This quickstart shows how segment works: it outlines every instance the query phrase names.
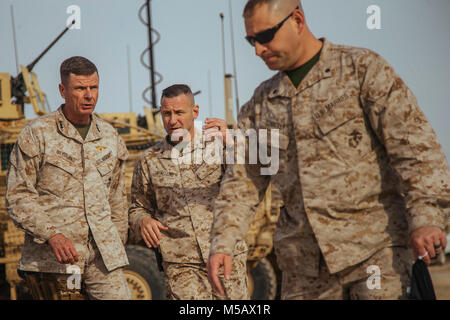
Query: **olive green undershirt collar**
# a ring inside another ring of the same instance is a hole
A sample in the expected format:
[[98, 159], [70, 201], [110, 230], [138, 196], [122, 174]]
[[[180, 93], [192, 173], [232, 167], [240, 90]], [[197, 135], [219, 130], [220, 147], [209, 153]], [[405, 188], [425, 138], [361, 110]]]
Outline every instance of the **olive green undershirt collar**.
[[84, 141], [89, 131], [91, 124], [92, 121], [91, 121], [87, 124], [76, 124], [68, 120], [77, 130]]
[[297, 68], [292, 70], [286, 71], [286, 73], [291, 81], [295, 88], [298, 88], [299, 85], [309, 72], [319, 60], [322, 49], [320, 49], [320, 51], [312, 58], [309, 61]]

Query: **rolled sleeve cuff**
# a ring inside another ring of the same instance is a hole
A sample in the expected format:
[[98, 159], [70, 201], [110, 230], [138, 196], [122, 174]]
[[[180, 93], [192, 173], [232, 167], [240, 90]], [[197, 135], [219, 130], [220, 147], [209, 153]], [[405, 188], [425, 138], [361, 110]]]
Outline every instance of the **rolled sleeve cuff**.
[[118, 232], [120, 237], [123, 244], [125, 245], [128, 239], [128, 230], [126, 228], [120, 231], [119, 230], [116, 224], [116, 228]]
[[50, 239], [57, 234], [62, 234], [62, 232], [58, 230], [52, 229], [54, 228], [50, 228], [48, 229], [43, 229], [39, 230], [39, 234], [34, 234], [33, 237], [33, 241], [38, 244], [43, 244], [47, 242]]
[[141, 240], [142, 240], [141, 234], [140, 231], [140, 224], [144, 218], [149, 217], [151, 218], [152, 216], [148, 213], [142, 212], [138, 212], [140, 213], [134, 213], [133, 216], [132, 221], [130, 218], [130, 224], [131, 230], [133, 234], [133, 240], [137, 242]]
[[427, 226], [435, 226], [445, 230], [447, 225], [447, 214], [442, 210], [429, 206], [425, 205], [421, 205], [410, 210], [408, 222], [409, 228], [409, 233], [410, 233], [419, 228]]
[[213, 239], [211, 243], [210, 251], [210, 255], [221, 253], [226, 255], [233, 256], [234, 249], [236, 241], [235, 239], [228, 239], [224, 237], [218, 236]]

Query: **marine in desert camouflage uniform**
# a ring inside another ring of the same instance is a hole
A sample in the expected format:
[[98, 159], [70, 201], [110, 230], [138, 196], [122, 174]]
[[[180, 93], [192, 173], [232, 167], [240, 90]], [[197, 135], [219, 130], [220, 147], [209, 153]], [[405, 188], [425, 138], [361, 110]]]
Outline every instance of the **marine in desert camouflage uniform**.
[[173, 85], [163, 91], [161, 102], [161, 116], [168, 136], [143, 153], [134, 170], [131, 194], [131, 206], [129, 212], [130, 229], [136, 240], [143, 239], [148, 247], [158, 248], [161, 252], [169, 299], [198, 300], [233, 299], [248, 299], [246, 268], [247, 247], [244, 241], [234, 243], [230, 253], [234, 256], [233, 270], [230, 279], [220, 279], [225, 286], [225, 292], [221, 295], [213, 291], [208, 281], [206, 267], [210, 245], [209, 239], [213, 216], [213, 203], [219, 192], [221, 178], [223, 174], [222, 157], [224, 153], [221, 146], [219, 150], [207, 149], [213, 142], [204, 142], [216, 135], [226, 136], [226, 122], [220, 119], [206, 119], [205, 130], [205, 139], [202, 139], [202, 132], [194, 128], [194, 120], [198, 117], [199, 107], [195, 104], [191, 89], [185, 85]]
[[[20, 134], [10, 157], [10, 166], [7, 178], [7, 207], [9, 215], [18, 227], [25, 231], [25, 241], [18, 267], [19, 273], [23, 274], [32, 290], [34, 299], [83, 299], [86, 293], [90, 299], [131, 299], [130, 292], [121, 268], [129, 263], [124, 248], [128, 230], [127, 198], [123, 179], [124, 163], [128, 156], [126, 145], [113, 127], [93, 114], [98, 96], [99, 80], [96, 65], [82, 57], [72, 57], [62, 62], [60, 92], [66, 102], [58, 110], [32, 121]], [[79, 272], [82, 276], [70, 276]]]
[[[243, 106], [239, 115], [239, 126], [244, 129], [279, 129], [279, 170], [274, 176], [261, 176], [260, 165], [235, 165], [227, 169], [215, 207], [209, 273], [210, 280], [220, 292], [216, 276], [218, 266], [231, 264], [230, 251], [236, 241], [244, 237], [252, 218], [253, 209], [270, 181], [280, 190], [285, 206], [281, 212], [274, 238], [277, 261], [282, 271], [282, 299], [402, 299], [407, 297], [412, 261], [420, 255], [426, 263], [447, 245], [444, 232], [449, 211], [450, 193], [448, 164], [436, 136], [412, 93], [390, 65], [377, 54], [367, 49], [332, 44], [325, 39], [316, 39], [308, 29], [300, 0], [249, 0], [243, 13], [248, 39], [269, 68], [281, 71], [260, 85], [249, 102]], [[380, 286], [370, 286], [373, 266], [381, 272]], [[278, 24], [279, 28], [260, 34]]]

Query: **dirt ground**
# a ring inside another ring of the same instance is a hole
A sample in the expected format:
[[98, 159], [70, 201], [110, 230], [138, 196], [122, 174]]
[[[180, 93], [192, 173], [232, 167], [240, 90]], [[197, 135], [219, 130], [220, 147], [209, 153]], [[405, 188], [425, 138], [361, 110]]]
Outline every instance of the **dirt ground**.
[[447, 260], [445, 265], [433, 265], [429, 267], [429, 269], [432, 279], [437, 299], [440, 300], [450, 300], [450, 255], [447, 255]]

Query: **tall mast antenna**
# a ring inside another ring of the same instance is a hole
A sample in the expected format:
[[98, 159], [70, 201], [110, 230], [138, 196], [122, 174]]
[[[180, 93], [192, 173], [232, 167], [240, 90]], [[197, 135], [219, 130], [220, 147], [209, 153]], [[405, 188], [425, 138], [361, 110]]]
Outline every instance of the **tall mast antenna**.
[[236, 118], [239, 113], [240, 104], [239, 103], [238, 85], [238, 81], [236, 63], [235, 49], [234, 40], [233, 24], [232, 13], [232, 7], [231, 0], [229, 0], [230, 19], [231, 39], [232, 50], [233, 66], [234, 78], [236, 101]]
[[224, 14], [222, 13], [220, 13], [221, 22], [222, 38], [222, 51], [223, 57], [223, 71], [224, 77], [226, 74], [226, 66], [225, 49], [225, 41], [224, 24]]
[[131, 46], [127, 45], [127, 58], [128, 76], [128, 86], [129, 98], [129, 102], [130, 112], [133, 112], [133, 108], [132, 93], [132, 77], [131, 72], [130, 53], [130, 47]]
[[152, 35], [151, 14], [151, 9], [150, 0], [147, 0], [146, 3], [147, 18], [148, 26], [148, 40], [150, 48], [149, 53], [150, 67], [152, 71], [151, 73], [150, 71], [151, 93], [152, 107], [154, 111], [157, 108], [156, 103], [156, 90], [155, 75], [153, 71], [154, 69], [153, 45]]
[[10, 7], [12, 26], [13, 35], [14, 47], [15, 57], [16, 67], [16, 71], [18, 75], [19, 73], [18, 54], [18, 53], [16, 37], [16, 34], [14, 18], [13, 5], [11, 5]]

